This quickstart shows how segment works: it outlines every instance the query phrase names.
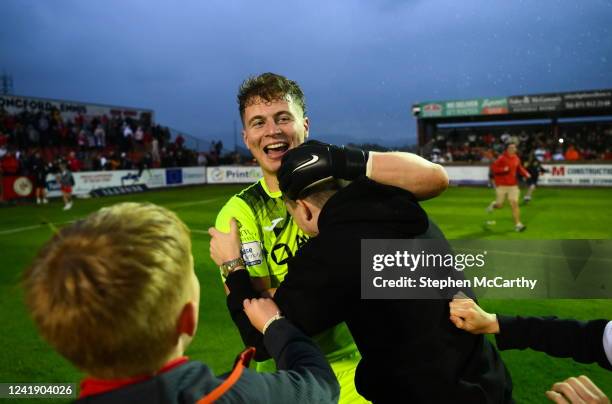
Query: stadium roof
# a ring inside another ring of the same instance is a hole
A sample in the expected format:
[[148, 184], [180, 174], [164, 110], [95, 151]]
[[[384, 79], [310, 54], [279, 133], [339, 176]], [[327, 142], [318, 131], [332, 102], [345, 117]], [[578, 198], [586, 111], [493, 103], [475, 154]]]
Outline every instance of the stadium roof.
[[556, 93], [521, 95], [493, 98], [481, 98], [441, 101], [429, 101], [416, 104], [412, 106], [412, 113], [419, 120], [425, 120], [438, 123], [500, 121], [552, 118], [568, 118], [612, 115], [612, 89], [594, 90]]

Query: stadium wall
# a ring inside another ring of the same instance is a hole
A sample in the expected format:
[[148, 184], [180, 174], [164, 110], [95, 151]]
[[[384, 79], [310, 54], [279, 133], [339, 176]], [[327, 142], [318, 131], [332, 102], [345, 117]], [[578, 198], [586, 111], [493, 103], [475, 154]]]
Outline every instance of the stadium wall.
[[[217, 167], [186, 167], [144, 170], [139, 177], [139, 170], [123, 170], [74, 173], [75, 184], [72, 193], [77, 196], [89, 195], [91, 191], [104, 188], [143, 185], [150, 189], [205, 184], [248, 184], [257, 181], [262, 175], [261, 168], [254, 166], [221, 166]], [[548, 172], [540, 176], [539, 185], [548, 186], [595, 187], [612, 187], [612, 164], [544, 164], [543, 166]], [[452, 185], [486, 185], [488, 181], [489, 167], [485, 165], [445, 165]], [[5, 176], [3, 180], [5, 200], [32, 197], [33, 192], [32, 179], [24, 176]], [[60, 197], [62, 192], [54, 174], [48, 174], [47, 179], [47, 189], [49, 197]]]
[[[144, 185], [150, 189], [203, 184], [226, 184], [253, 183], [263, 176], [261, 168], [254, 166], [235, 166], [201, 167], [183, 167], [145, 170], [141, 173], [137, 170], [95, 171], [79, 172], [73, 173], [75, 183], [73, 187], [73, 194], [77, 196], [89, 195], [91, 191], [105, 188], [122, 187], [127, 187], [135, 185]], [[6, 176], [2, 177], [4, 192], [4, 200], [24, 198], [31, 198], [33, 194], [33, 178], [25, 176]], [[57, 197], [61, 196], [60, 186], [54, 174], [48, 174], [46, 178], [48, 197]]]
[[[559, 163], [557, 164], [543, 164], [544, 169], [548, 171], [540, 176], [538, 184], [543, 186], [602, 187], [612, 187], [612, 164], [567, 164]], [[450, 165], [445, 167], [448, 173], [451, 184], [458, 185], [485, 185], [488, 183], [489, 165], [478, 166], [466, 165]]]
[[[138, 170], [99, 171], [81, 172], [73, 173], [75, 182], [73, 189], [73, 194], [79, 196], [87, 195], [93, 190], [103, 188], [136, 185], [142, 184], [152, 189], [159, 188], [202, 184], [206, 183], [206, 167], [183, 167], [179, 168], [153, 169], [143, 171], [140, 176]], [[61, 196], [60, 187], [53, 173], [47, 176], [47, 185], [48, 195], [51, 197]]]

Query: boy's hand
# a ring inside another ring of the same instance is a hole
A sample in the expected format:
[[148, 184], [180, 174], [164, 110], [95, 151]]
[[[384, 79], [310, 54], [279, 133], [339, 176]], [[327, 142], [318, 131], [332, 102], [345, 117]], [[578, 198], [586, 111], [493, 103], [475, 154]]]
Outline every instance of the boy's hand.
[[546, 395], [549, 400], [559, 404], [578, 403], [609, 404], [610, 400], [606, 396], [588, 377], [583, 375], [578, 377], [571, 377], [560, 383], [556, 383], [552, 386], [551, 390], [546, 392]]
[[266, 298], [273, 298], [276, 292], [276, 289], [278, 288], [268, 288], [261, 292], [261, 297]]
[[450, 303], [450, 320], [454, 323], [456, 327], [467, 331], [473, 334], [495, 334], [499, 333], [499, 324], [496, 315], [488, 313], [481, 308], [471, 299], [467, 298], [455, 297]]
[[230, 221], [230, 229], [229, 233], [225, 233], [218, 230], [214, 227], [209, 227], [208, 232], [211, 237], [210, 246], [210, 255], [213, 261], [219, 266], [228, 261], [230, 261], [241, 257], [241, 243], [237, 223], [233, 217]]
[[256, 299], [244, 299], [243, 304], [244, 310], [250, 321], [253, 326], [263, 333], [263, 329], [266, 323], [273, 317], [279, 313], [279, 308], [272, 299], [262, 298]]

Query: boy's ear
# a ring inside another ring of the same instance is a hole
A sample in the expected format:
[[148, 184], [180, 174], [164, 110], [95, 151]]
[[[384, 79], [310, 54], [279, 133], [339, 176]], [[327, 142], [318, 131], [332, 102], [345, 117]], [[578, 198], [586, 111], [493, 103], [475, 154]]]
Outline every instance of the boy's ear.
[[305, 219], [309, 221], [312, 220], [313, 216], [313, 209], [314, 207], [309, 201], [300, 199], [296, 201], [301, 207], [303, 210], [305, 215]]
[[177, 326], [177, 332], [179, 336], [184, 333], [191, 337], [193, 337], [195, 334], [197, 322], [197, 311], [194, 303], [189, 300], [183, 307], [179, 316]]

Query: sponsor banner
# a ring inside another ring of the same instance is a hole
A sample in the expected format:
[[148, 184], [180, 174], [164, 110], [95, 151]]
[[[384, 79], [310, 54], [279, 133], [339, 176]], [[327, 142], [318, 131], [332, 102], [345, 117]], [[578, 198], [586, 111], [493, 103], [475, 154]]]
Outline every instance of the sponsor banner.
[[261, 168], [257, 166], [221, 166], [217, 167], [209, 167], [207, 170], [207, 183], [217, 184], [234, 183], [253, 183], [263, 176]]
[[16, 176], [9, 175], [2, 177], [3, 194], [2, 196], [3, 200], [9, 200], [23, 198], [27, 198], [33, 196], [34, 189], [32, 179], [28, 177], [24, 176]]
[[451, 184], [456, 185], [486, 185], [488, 182], [488, 178], [489, 166], [445, 166]]
[[183, 167], [181, 168], [169, 168], [165, 170], [165, 186], [180, 186], [187, 185], [206, 184], [206, 167]]
[[595, 91], [588, 91], [564, 93], [557, 93], [533, 95], [526, 95], [512, 96], [508, 98], [508, 102], [511, 113], [539, 112], [566, 111], [593, 109], [608, 109], [612, 112], [612, 90], [599, 90]]
[[600, 108], [612, 110], [612, 89], [608, 90], [591, 91], [568, 93], [563, 94], [563, 109], [568, 110], [593, 109], [600, 109]]
[[59, 110], [64, 118], [74, 118], [77, 114], [81, 114], [85, 116], [100, 116], [104, 115], [111, 116], [130, 117], [138, 120], [142, 115], [149, 115], [153, 122], [154, 111], [146, 109], [95, 104], [72, 101], [8, 95], [0, 95], [0, 108], [4, 108], [9, 114], [18, 114], [24, 111], [37, 112], [45, 112], [49, 113], [55, 109]]
[[601, 109], [608, 110], [612, 115], [612, 89], [601, 89], [603, 90], [524, 95], [516, 95], [508, 97], [443, 101], [431, 101], [418, 104], [418, 118], [469, 116], [500, 114], [551, 112]]
[[[183, 168], [155, 169], [148, 169], [139, 174], [139, 170], [119, 170], [113, 171], [79, 172], [73, 173], [75, 184], [73, 188], [73, 195], [80, 195], [90, 194], [93, 190], [112, 187], [121, 187], [137, 185], [144, 185], [148, 188], [158, 188], [170, 186], [177, 186], [197, 184], [202, 184], [206, 183], [206, 171], [205, 167], [187, 167]], [[59, 185], [54, 174], [47, 175], [47, 188], [50, 197], [60, 196], [61, 194]]]
[[563, 98], [561, 94], [544, 94], [540, 95], [512, 96], [508, 98], [508, 102], [510, 113], [548, 112], [561, 110]]
[[207, 179], [206, 176], [206, 167], [183, 167], [182, 170], [182, 184], [186, 185], [205, 184]]
[[[543, 164], [543, 166], [548, 172], [540, 175], [538, 185], [547, 186], [563, 186], [612, 187], [612, 164]], [[450, 165], [445, 167], [452, 185], [486, 185], [488, 181], [489, 166], [458, 166]]]
[[175, 186], [182, 185], [183, 183], [183, 173], [181, 168], [170, 168], [165, 170], [166, 178], [166, 185], [169, 186]]
[[477, 99], [450, 101], [436, 101], [421, 104], [421, 108], [420, 117], [450, 117], [459, 116], [482, 115], [504, 114], [508, 113], [508, 100], [505, 98], [487, 98], [483, 99]]
[[612, 164], [591, 165], [585, 164], [544, 164], [543, 167], [549, 171], [543, 174], [539, 177], [539, 185], [568, 186], [589, 186], [608, 187], [612, 186]]
[[121, 186], [102, 188], [92, 190], [90, 194], [94, 197], [111, 196], [128, 194], [133, 193], [140, 193], [145, 191], [149, 188], [144, 184], [139, 184], [135, 185]]

